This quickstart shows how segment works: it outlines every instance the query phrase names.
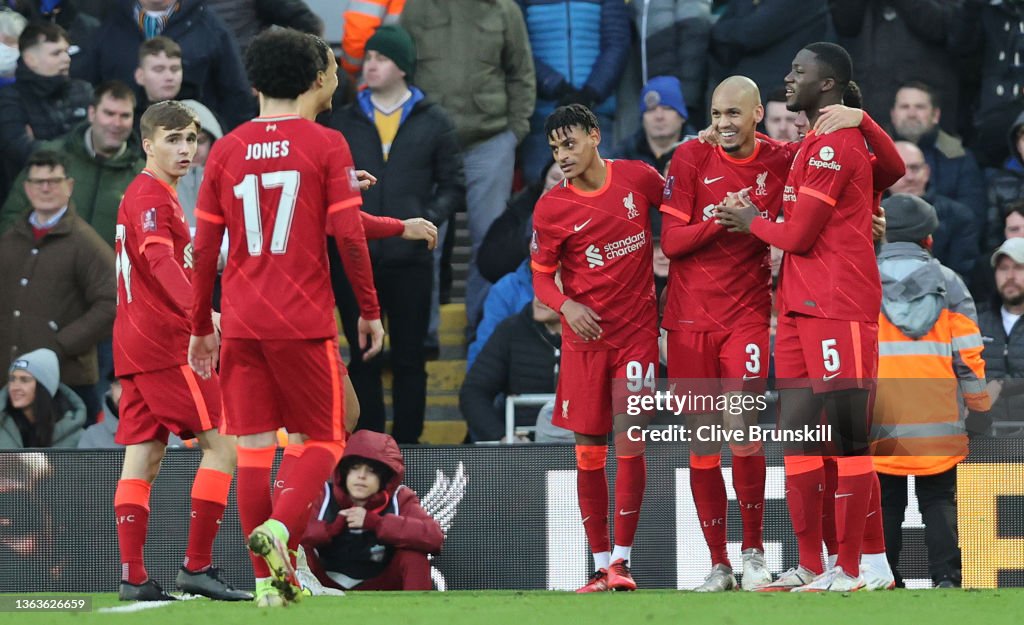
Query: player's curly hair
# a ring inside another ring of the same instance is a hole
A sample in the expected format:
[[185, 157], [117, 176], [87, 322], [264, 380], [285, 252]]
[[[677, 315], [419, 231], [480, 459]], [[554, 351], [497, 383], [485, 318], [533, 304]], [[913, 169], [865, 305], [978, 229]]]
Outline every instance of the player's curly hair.
[[247, 74], [252, 85], [256, 90], [268, 97], [277, 99], [294, 100], [309, 89], [317, 78], [317, 72], [325, 70], [326, 59], [311, 38], [304, 33], [290, 29], [276, 29], [267, 31], [254, 38], [247, 51], [245, 62]]
[[567, 130], [575, 125], [587, 133], [594, 129], [600, 129], [597, 118], [591, 110], [584, 105], [576, 103], [556, 108], [546, 119], [544, 128], [546, 136], [550, 138], [559, 130]]

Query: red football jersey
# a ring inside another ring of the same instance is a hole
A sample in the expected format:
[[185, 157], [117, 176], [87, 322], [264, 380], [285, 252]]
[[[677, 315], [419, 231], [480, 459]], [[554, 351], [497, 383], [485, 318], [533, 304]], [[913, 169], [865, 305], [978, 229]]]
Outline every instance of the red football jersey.
[[[822, 136], [809, 132], [793, 162], [783, 195], [783, 214], [787, 222], [792, 220], [799, 196], [807, 196], [821, 200], [816, 206], [829, 211], [821, 230], [804, 253], [784, 253], [779, 283], [779, 314], [794, 313], [830, 319], [876, 322], [881, 308], [881, 286], [871, 230], [874, 207], [873, 179], [869, 153], [863, 136], [857, 129], [846, 129]], [[775, 225], [756, 219], [751, 229], [756, 235]]]
[[662, 324], [668, 330], [718, 331], [730, 329], [743, 322], [769, 322], [771, 278], [768, 245], [752, 235], [728, 232], [713, 219], [713, 207], [726, 198], [726, 193], [748, 188], [751, 201], [761, 210], [761, 216], [774, 222], [781, 210], [782, 194], [791, 159], [788, 146], [758, 139], [753, 153], [745, 159], [734, 159], [719, 147], [691, 140], [678, 147], [672, 157], [661, 208], [663, 215], [662, 248], [671, 258], [667, 290], [668, 296]]
[[119, 206], [115, 240], [118, 298], [113, 334], [115, 372], [119, 377], [186, 364], [190, 330], [189, 313], [178, 305], [154, 274], [143, 252], [148, 245], [167, 245], [173, 247], [173, 259], [183, 267], [187, 277], [192, 271], [192, 241], [188, 225], [174, 189], [145, 169], [128, 186]]
[[[196, 208], [197, 224], [196, 245], [197, 275], [195, 281], [196, 297], [207, 300], [212, 287], [212, 259], [216, 257], [221, 232], [225, 227], [229, 236], [229, 251], [222, 277], [222, 336], [243, 339], [307, 339], [332, 337], [337, 335], [327, 253], [325, 230], [329, 212], [352, 210], [356, 222], [362, 201], [349, 146], [340, 133], [296, 116], [257, 118], [244, 124], [216, 142], [208, 158]], [[194, 331], [204, 332], [208, 319], [194, 318]]]
[[531, 244], [532, 265], [535, 271], [554, 272], [560, 264], [564, 295], [591, 308], [601, 317], [602, 339], [585, 343], [563, 320], [563, 345], [568, 349], [579, 351], [615, 349], [657, 339], [657, 310], [653, 276], [653, 252], [649, 212], [661, 202], [664, 181], [654, 168], [640, 161], [606, 160], [608, 169], [605, 184], [594, 192], [583, 192], [564, 181], [543, 195], [535, 207], [533, 240]]

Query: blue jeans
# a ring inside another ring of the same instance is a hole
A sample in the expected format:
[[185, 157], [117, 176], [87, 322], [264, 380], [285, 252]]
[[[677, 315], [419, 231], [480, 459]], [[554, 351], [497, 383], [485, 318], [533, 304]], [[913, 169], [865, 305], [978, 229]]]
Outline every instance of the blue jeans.
[[512, 131], [508, 130], [470, 148], [464, 152], [464, 167], [467, 190], [467, 208], [472, 247], [466, 293], [467, 330], [472, 335], [482, 313], [483, 303], [491, 283], [482, 277], [477, 269], [476, 262], [479, 247], [490, 226], [504, 210], [511, 193], [516, 147], [516, 140]]

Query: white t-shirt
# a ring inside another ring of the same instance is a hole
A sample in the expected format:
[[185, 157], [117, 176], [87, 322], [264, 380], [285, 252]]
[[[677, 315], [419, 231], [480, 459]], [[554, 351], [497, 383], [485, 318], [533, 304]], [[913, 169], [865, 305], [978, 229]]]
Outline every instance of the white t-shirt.
[[1016, 323], [1021, 317], [1022, 315], [1008, 312], [1005, 307], [1001, 308], [1002, 321], [1006, 335], [1009, 337], [1012, 329]]

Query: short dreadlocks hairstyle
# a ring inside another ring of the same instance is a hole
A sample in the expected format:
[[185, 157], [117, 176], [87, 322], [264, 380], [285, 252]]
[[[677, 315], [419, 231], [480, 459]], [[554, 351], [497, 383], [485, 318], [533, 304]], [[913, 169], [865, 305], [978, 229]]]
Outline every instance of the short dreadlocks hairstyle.
[[550, 138], [559, 130], [567, 130], [574, 126], [581, 128], [586, 134], [595, 129], [600, 129], [597, 118], [591, 110], [582, 104], [570, 104], [556, 109], [546, 118], [544, 130], [546, 136]]

